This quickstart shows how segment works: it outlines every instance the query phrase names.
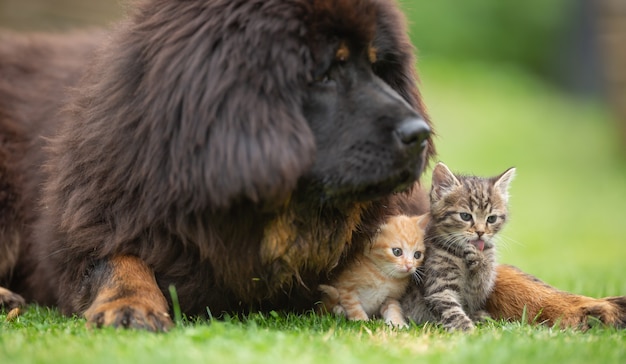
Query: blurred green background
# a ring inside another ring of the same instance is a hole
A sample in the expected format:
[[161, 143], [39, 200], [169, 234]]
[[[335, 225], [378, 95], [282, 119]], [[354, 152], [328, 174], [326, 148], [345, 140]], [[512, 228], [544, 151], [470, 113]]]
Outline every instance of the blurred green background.
[[[626, 103], [623, 92], [622, 49], [626, 49], [626, 32], [622, 32], [626, 17], [626, 2], [619, 0], [463, 0], [406, 0], [400, 2], [409, 19], [410, 35], [418, 50], [421, 89], [437, 132], [438, 158], [456, 171], [484, 175], [494, 175], [516, 165], [518, 174], [512, 185], [511, 222], [504, 231], [500, 251], [501, 261], [516, 265], [562, 289], [595, 296], [626, 294], [624, 261], [626, 257], [626, 167], [623, 108]], [[100, 0], [0, 0], [0, 28], [47, 31], [109, 25], [124, 14], [124, 2]], [[430, 185], [428, 172], [422, 182]]]

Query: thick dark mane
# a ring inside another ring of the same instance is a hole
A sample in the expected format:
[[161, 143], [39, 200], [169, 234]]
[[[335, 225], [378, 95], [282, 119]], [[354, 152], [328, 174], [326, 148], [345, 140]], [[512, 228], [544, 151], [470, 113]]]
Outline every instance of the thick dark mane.
[[[31, 51], [60, 49], [82, 61], [65, 61], [61, 51], [39, 63], [30, 60], [33, 75], [58, 74], [60, 79], [42, 88], [43, 77], [30, 79], [19, 74], [24, 90], [51, 90], [46, 94], [21, 96], [47, 106], [27, 119], [20, 114], [33, 108], [26, 102], [16, 111], [1, 103], [3, 137], [12, 125], [23, 129], [15, 134], [28, 140], [22, 147], [27, 159], [44, 168], [28, 171], [9, 169], [1, 181], [25, 200], [6, 204], [11, 212], [27, 212], [28, 216], [13, 215], [6, 225], [14, 228], [13, 234], [23, 241], [20, 262], [6, 261], [21, 271], [7, 285], [43, 303], [57, 300], [64, 313], [84, 313], [114, 278], [114, 257], [137, 257], [146, 267], [133, 272], [153, 272], [165, 297], [171, 284], [177, 288], [183, 310], [188, 313], [259, 308], [312, 308], [318, 282], [324, 281], [356, 250], [367, 244], [377, 225], [395, 211], [392, 193], [409, 188], [433, 151], [423, 106], [415, 82], [413, 50], [405, 33], [403, 17], [392, 2], [367, 0], [267, 1], [229, 0], [178, 1], [148, 0], [138, 2], [126, 19], [104, 38], [75, 37], [76, 47], [65, 43], [62, 36], [39, 39], [26, 46], [11, 45], [6, 54], [21, 54], [21, 63]], [[323, 86], [320, 80], [332, 73], [334, 88]], [[0, 149], [0, 157], [13, 158], [12, 150]], [[19, 177], [28, 179], [28, 189], [20, 187]], [[16, 98], [5, 84], [0, 91]], [[56, 293], [38, 289], [55, 285]], [[18, 136], [10, 144], [19, 146]], [[0, 159], [0, 167], [11, 166]]]

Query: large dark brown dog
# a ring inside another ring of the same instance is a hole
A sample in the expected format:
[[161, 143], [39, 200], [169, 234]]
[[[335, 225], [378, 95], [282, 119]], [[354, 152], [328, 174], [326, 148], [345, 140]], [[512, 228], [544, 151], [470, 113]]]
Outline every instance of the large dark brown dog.
[[[63, 312], [84, 314], [91, 325], [108, 325], [162, 330], [171, 326], [169, 287], [175, 287], [182, 310], [189, 314], [276, 309], [307, 310], [317, 301], [316, 288], [368, 241], [379, 223], [391, 214], [425, 210], [419, 189], [410, 190], [433, 151], [429, 125], [416, 84], [412, 51], [399, 11], [390, 0], [215, 0], [193, 1], [148, 0], [138, 4], [128, 20], [109, 35], [30, 37], [6, 36], [0, 40], [0, 248], [0, 277], [4, 286], [32, 301], [58, 305]], [[501, 267], [489, 310], [497, 317], [520, 319], [525, 304], [531, 317], [541, 312], [540, 320], [575, 325], [585, 324], [589, 314], [617, 327], [626, 324], [626, 301], [621, 298], [599, 300], [562, 293], [510, 267]], [[10, 305], [21, 304], [21, 297], [7, 290], [0, 290], [0, 301]]]

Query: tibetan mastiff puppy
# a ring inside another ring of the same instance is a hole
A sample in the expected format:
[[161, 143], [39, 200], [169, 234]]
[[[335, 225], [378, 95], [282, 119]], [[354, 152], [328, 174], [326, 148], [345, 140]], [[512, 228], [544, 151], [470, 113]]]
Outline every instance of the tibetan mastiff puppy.
[[[3, 35], [0, 41], [0, 255], [0, 302], [8, 306], [21, 305], [23, 300], [58, 306], [64, 313], [85, 315], [89, 325], [143, 328], [157, 331], [169, 328], [173, 291], [184, 313], [198, 315], [278, 309], [302, 311], [313, 308], [319, 283], [324, 282], [366, 244], [384, 218], [400, 212], [419, 213], [428, 208], [416, 182], [433, 151], [431, 126], [416, 85], [415, 61], [402, 16], [393, 0], [141, 0], [131, 10], [128, 18], [109, 33], [54, 35]], [[511, 267], [501, 267], [489, 309], [496, 318], [519, 319], [526, 304], [529, 318], [540, 313], [540, 321], [582, 325], [590, 314], [612, 325], [624, 325], [624, 299], [599, 300], [562, 293]]]

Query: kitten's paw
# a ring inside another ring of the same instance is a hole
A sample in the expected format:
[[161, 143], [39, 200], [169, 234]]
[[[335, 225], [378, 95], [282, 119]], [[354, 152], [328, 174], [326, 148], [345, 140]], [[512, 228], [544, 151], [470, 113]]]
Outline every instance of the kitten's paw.
[[469, 245], [465, 248], [464, 253], [464, 262], [465, 260], [467, 266], [470, 270], [474, 270], [479, 268], [481, 266], [482, 258], [480, 254], [476, 248], [472, 245]]
[[470, 270], [474, 270], [480, 267], [480, 261], [479, 257], [470, 256], [466, 256], [465, 261], [467, 265], [467, 266]]
[[491, 318], [491, 315], [487, 312], [483, 310], [480, 310], [476, 312], [471, 316], [473, 322], [478, 323], [483, 322]]
[[332, 313], [338, 316], [346, 316], [346, 312], [344, 308], [339, 303], [332, 308]]
[[468, 317], [464, 317], [466, 318], [456, 320], [448, 323], [445, 323], [444, 326], [445, 329], [451, 332], [457, 331], [470, 332], [474, 330], [475, 326], [472, 322]]
[[399, 301], [393, 298], [387, 298], [383, 303], [380, 308], [380, 312], [386, 323], [390, 326], [401, 329], [408, 327], [401, 305]]
[[391, 327], [394, 328], [401, 329], [405, 329], [409, 327], [408, 323], [403, 319], [398, 320], [396, 319], [387, 319], [389, 320], [385, 320], [385, 323]]
[[351, 312], [346, 312], [346, 316], [347, 316], [349, 320], [356, 321], [369, 321], [369, 319], [368, 315], [364, 312], [357, 312], [349, 313]]

